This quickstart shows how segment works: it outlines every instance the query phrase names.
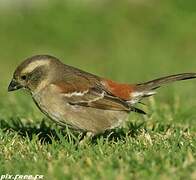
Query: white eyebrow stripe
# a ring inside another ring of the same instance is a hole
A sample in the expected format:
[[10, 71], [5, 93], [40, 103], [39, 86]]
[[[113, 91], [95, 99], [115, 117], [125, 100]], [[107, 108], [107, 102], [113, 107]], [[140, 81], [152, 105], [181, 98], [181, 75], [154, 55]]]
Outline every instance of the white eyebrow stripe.
[[23, 69], [22, 73], [30, 73], [31, 72], [38, 67], [44, 65], [49, 65], [50, 62], [46, 60], [39, 60], [31, 62], [28, 66]]

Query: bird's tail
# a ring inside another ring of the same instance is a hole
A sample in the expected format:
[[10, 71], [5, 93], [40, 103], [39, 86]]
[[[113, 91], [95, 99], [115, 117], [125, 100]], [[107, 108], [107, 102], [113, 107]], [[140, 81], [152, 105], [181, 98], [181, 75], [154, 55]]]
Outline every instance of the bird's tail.
[[146, 82], [138, 84], [135, 86], [134, 91], [132, 95], [133, 100], [136, 99], [136, 102], [138, 102], [141, 98], [150, 96], [156, 93], [155, 90], [156, 89], [164, 85], [166, 85], [173, 82], [182, 80], [186, 80], [196, 78], [196, 73], [181, 73], [183, 74], [179, 74], [167, 76], [156, 79]]
[[183, 74], [179, 74], [167, 76], [163, 77], [150, 81], [139, 84], [136, 85], [136, 89], [139, 91], [150, 91], [158, 88], [163, 85], [165, 85], [176, 81], [185, 80], [196, 78], [196, 73], [181, 73]]

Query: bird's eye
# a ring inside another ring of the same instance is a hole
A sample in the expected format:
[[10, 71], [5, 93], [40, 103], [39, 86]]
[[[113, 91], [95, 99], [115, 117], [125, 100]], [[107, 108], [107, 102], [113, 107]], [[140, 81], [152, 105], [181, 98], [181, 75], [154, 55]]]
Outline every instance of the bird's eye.
[[27, 78], [27, 76], [26, 75], [22, 75], [21, 78], [22, 80], [26, 80]]

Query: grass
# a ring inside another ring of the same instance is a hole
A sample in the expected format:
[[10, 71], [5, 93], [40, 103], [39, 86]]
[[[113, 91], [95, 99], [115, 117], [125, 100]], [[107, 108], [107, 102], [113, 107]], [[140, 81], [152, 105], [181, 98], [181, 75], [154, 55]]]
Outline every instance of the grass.
[[195, 39], [195, 23], [196, 14], [193, 8], [195, 2], [172, 1], [166, 0], [158, 4], [153, 0], [148, 3], [147, 1], [111, 2], [97, 4], [68, 3], [62, 4], [50, 2], [46, 5], [7, 7], [0, 10], [0, 37], [1, 41], [0, 48], [0, 128], [0, 175], [7, 174], [43, 174], [45, 179], [49, 180], [62, 179], [164, 179], [196, 179], [196, 112], [196, 99], [195, 92], [196, 84], [195, 80], [180, 83], [161, 89], [155, 97], [144, 101], [145, 105], [141, 107], [148, 112], [148, 116], [142, 116], [132, 113], [128, 121], [124, 127], [112, 131], [96, 137], [90, 142], [80, 147], [76, 144], [80, 135], [57, 126], [41, 114], [27, 95], [23, 92], [8, 94], [6, 89], [13, 72], [18, 63], [30, 55], [44, 53], [52, 54], [60, 58], [66, 63], [115, 80], [127, 82], [139, 82], [163, 75], [189, 71], [196, 72]]

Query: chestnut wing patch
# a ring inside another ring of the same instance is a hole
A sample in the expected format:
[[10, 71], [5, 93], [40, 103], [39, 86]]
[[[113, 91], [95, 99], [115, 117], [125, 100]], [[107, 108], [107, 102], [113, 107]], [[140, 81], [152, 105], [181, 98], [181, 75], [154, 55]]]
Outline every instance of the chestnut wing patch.
[[124, 84], [115, 82], [111, 80], [107, 80], [105, 79], [101, 81], [103, 82], [102, 83], [106, 90], [115, 96], [120, 98], [126, 101], [130, 100], [132, 98], [131, 96], [132, 92], [134, 92], [135, 85]]

